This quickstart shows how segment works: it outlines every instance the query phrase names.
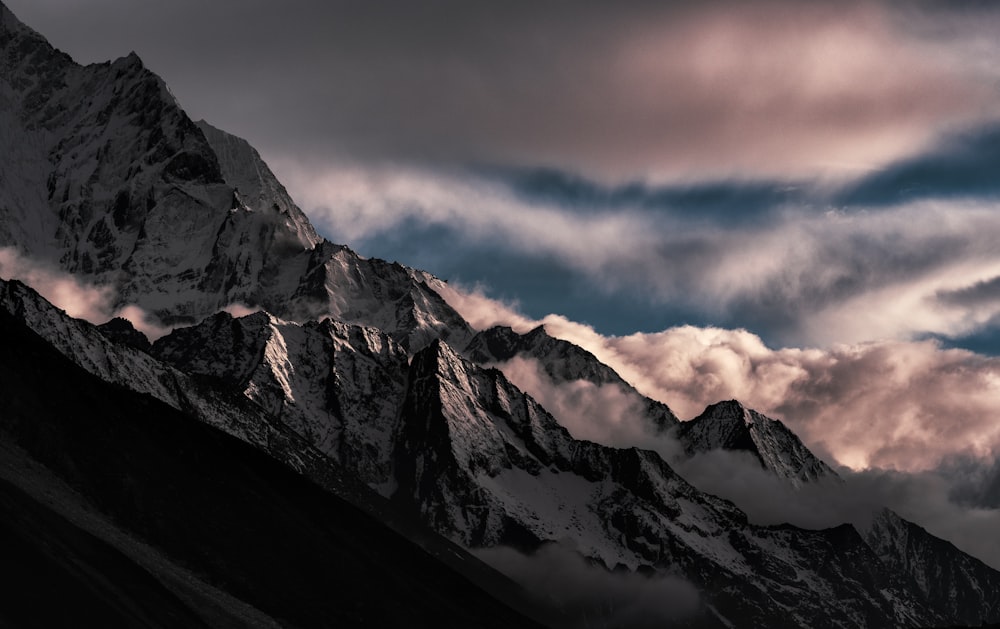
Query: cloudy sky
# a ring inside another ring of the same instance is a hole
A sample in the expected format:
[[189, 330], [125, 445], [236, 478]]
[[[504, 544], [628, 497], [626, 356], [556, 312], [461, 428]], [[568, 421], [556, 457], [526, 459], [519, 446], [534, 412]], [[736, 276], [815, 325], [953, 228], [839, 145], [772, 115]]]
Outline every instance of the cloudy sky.
[[401, 261], [516, 303], [530, 317], [559, 313], [608, 335], [659, 331], [680, 323], [748, 329], [771, 346], [829, 347], [836, 343], [937, 338], [947, 345], [1000, 353], [1000, 226], [995, 207], [1000, 185], [1000, 46], [995, 40], [1000, 14], [986, 3], [818, 2], [558, 2], [542, 3], [246, 1], [9, 0], [12, 11], [82, 63], [111, 59], [133, 50], [166, 81], [189, 113], [251, 140], [325, 235], [367, 254]]
[[[789, 423], [808, 445], [837, 465], [910, 474], [863, 481], [884, 500], [967, 549], [1000, 524], [1000, 177], [1000, 11], [988, 2], [755, 1], [478, 3], [455, 0], [408, 2], [213, 0], [4, 0], [13, 12], [82, 64], [113, 59], [134, 50], [166, 82], [190, 115], [246, 138], [256, 146], [324, 236], [360, 251], [428, 270], [466, 290], [449, 296], [474, 323], [507, 322], [524, 329], [537, 324], [592, 351], [647, 395], [666, 401], [685, 419], [730, 396]], [[639, 434], [611, 410], [620, 395], [576, 390], [551, 401], [555, 408], [571, 398], [608, 410], [586, 436], [611, 442]], [[1000, 552], [978, 553], [1000, 568]]]

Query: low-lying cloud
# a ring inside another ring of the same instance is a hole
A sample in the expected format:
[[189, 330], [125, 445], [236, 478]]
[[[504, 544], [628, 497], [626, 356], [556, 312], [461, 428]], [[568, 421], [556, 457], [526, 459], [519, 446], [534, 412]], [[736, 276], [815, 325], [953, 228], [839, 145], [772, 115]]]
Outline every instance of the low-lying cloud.
[[[830, 462], [856, 469], [881, 468], [915, 472], [934, 469], [951, 457], [966, 456], [976, 460], [993, 460], [1000, 456], [1000, 359], [957, 349], [944, 349], [935, 341], [891, 341], [835, 346], [829, 349], [769, 348], [758, 336], [746, 331], [682, 326], [658, 332], [615, 337], [602, 336], [589, 327], [552, 314], [539, 321], [529, 321], [510, 306], [474, 294], [463, 302], [451, 298], [458, 288], [450, 287], [442, 294], [461, 312], [467, 312], [484, 327], [492, 315], [497, 324], [511, 325], [522, 333], [541, 322], [549, 334], [581, 346], [613, 369], [642, 394], [668, 404], [680, 418], [693, 418], [711, 403], [735, 398], [752, 408], [785, 422], [812, 450]], [[559, 387], [546, 394], [530, 364], [514, 372], [514, 380], [558, 409], [574, 397]], [[575, 430], [592, 438], [603, 432], [603, 442], [619, 444], [622, 430], [598, 421]]]
[[81, 280], [50, 265], [25, 257], [12, 247], [0, 248], [0, 278], [8, 280], [18, 280], [29, 286], [51, 303], [72, 317], [86, 320], [95, 324], [102, 324], [115, 317], [119, 317], [129, 320], [135, 328], [152, 340], [167, 334], [171, 328], [162, 326], [156, 318], [141, 308], [133, 304], [115, 308], [116, 292], [112, 287], [94, 285]]
[[670, 405], [680, 417], [694, 417], [708, 404], [733, 397], [759, 411], [784, 421], [811, 449], [853, 469], [880, 467], [911, 471], [934, 469], [947, 457], [962, 454], [981, 459], [1000, 455], [1000, 359], [982, 356], [963, 350], [943, 349], [934, 341], [912, 342], [898, 341], [836, 346], [830, 349], [771, 349], [750, 332], [683, 326], [656, 333], [604, 338], [588, 327], [554, 316], [544, 321], [549, 333], [582, 346], [610, 366], [643, 393]]
[[786, 523], [810, 529], [823, 529], [850, 522], [862, 533], [868, 528], [875, 513], [885, 507], [928, 530], [931, 534], [949, 541], [961, 550], [1000, 570], [1000, 549], [995, 542], [995, 532], [1000, 526], [1000, 509], [972, 504], [956, 498], [956, 491], [966, 480], [941, 469], [910, 473], [875, 468], [857, 472], [841, 468], [841, 479], [826, 479], [796, 487], [767, 471], [748, 453], [735, 451], [714, 451], [696, 455], [689, 459], [675, 459], [674, 465], [684, 478], [702, 490], [732, 501], [756, 524], [767, 525]]
[[639, 447], [656, 451], [668, 462], [679, 456], [680, 449], [675, 440], [662, 433], [646, 418], [644, 401], [638, 393], [613, 383], [597, 384], [584, 380], [555, 383], [543, 370], [537, 360], [520, 355], [497, 365], [514, 385], [534, 398], [575, 438], [623, 448]]
[[679, 577], [664, 575], [647, 576], [636, 573], [613, 573], [604, 567], [589, 563], [570, 547], [551, 542], [529, 554], [503, 547], [476, 550], [476, 555], [520, 584], [544, 607], [554, 611], [553, 625], [560, 628], [631, 627], [637, 628], [670, 626], [694, 615], [699, 610], [699, 593], [693, 585]]

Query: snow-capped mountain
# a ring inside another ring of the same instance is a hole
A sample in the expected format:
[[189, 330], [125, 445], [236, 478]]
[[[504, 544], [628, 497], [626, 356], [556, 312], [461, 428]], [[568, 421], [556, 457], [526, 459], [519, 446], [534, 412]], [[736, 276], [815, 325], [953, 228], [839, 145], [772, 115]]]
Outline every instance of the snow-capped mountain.
[[344, 464], [367, 483], [389, 489], [392, 483], [392, 453], [407, 382], [408, 357], [406, 351], [381, 330], [336, 322], [331, 319], [300, 324], [279, 320], [263, 311], [237, 319], [221, 312], [192, 327], [179, 329], [155, 342], [151, 353], [187, 373], [218, 379], [225, 388], [242, 394], [308, 439], [319, 450]]
[[379, 327], [405, 345], [421, 346], [440, 336], [463, 343], [473, 334], [464, 321], [426, 283], [425, 275], [401, 266], [364, 258], [345, 247], [322, 240], [256, 152], [246, 142], [203, 123], [193, 123], [163, 84], [134, 54], [111, 63], [79, 66], [4, 9], [0, 10], [0, 133], [5, 149], [0, 155], [0, 247], [10, 246], [37, 263], [54, 265], [97, 285], [114, 288], [117, 305], [135, 304], [168, 324], [193, 323], [232, 304], [260, 306], [281, 317], [302, 321], [331, 315], [340, 320]]
[[[886, 624], [909, 625], [935, 622], [937, 617], [910, 592], [894, 588], [889, 575], [850, 525], [824, 531], [752, 526], [734, 505], [700, 492], [681, 478], [656, 452], [633, 448], [619, 449], [573, 439], [545, 410], [510, 384], [499, 370], [479, 368], [439, 341], [413, 357], [405, 415], [409, 417], [397, 446], [398, 500], [411, 500], [431, 525], [468, 545], [504, 544], [527, 549], [543, 541], [568, 540], [583, 554], [603, 562], [608, 568], [649, 569], [683, 575], [702, 590], [712, 617], [746, 626], [870, 626], [876, 617]], [[839, 601], [835, 609], [828, 605], [831, 595]]]
[[[66, 357], [0, 307], [0, 446], [0, 539], [5, 571], [0, 608], [4, 628], [53, 627], [335, 627], [452, 626], [494, 628], [540, 626], [497, 599], [506, 592], [519, 595], [513, 585], [463, 550], [417, 528], [401, 527], [389, 511], [358, 507], [356, 494], [346, 501], [339, 489], [356, 483], [325, 456], [315, 459], [315, 474], [304, 476], [262, 452], [152, 397], [101, 380]], [[310, 453], [300, 447], [297, 452], [304, 460]]]
[[464, 352], [472, 361], [481, 364], [497, 363], [502, 370], [505, 363], [516, 357], [536, 361], [546, 376], [555, 384], [583, 381], [599, 386], [613, 386], [637, 401], [652, 433], [666, 432], [678, 425], [679, 420], [666, 404], [641, 395], [612, 369], [598, 360], [592, 353], [570, 342], [552, 337], [540, 325], [522, 336], [507, 326], [496, 326], [478, 333], [469, 343]]
[[699, 416], [678, 426], [678, 437], [688, 455], [716, 450], [731, 450], [749, 452], [765, 469], [797, 486], [820, 479], [836, 477], [836, 473], [805, 446], [798, 437], [779, 420], [772, 419], [744, 406], [735, 399], [711, 405]]
[[[79, 66], [17, 20], [0, 3], [0, 137], [11, 150], [0, 152], [0, 245], [114, 291], [117, 305], [135, 304], [177, 329], [152, 344], [122, 319], [98, 327], [69, 317], [20, 282], [0, 282], [0, 313], [12, 340], [33, 334], [74, 364], [59, 370], [89, 372], [120, 403], [154, 405], [158, 416], [192, 418], [236, 437], [303, 477], [418, 540], [426, 551], [449, 566], [477, 564], [464, 550], [503, 546], [530, 553], [554, 544], [569, 547], [598, 569], [680, 579], [698, 590], [700, 601], [691, 624], [711, 626], [885, 627], [1000, 620], [994, 596], [998, 574], [953, 549], [912, 532], [904, 521], [878, 522], [863, 536], [850, 524], [822, 530], [752, 525], [735, 505], [696, 489], [655, 451], [607, 446], [574, 438], [536, 399], [520, 390], [501, 369], [515, 357], [535, 361], [554, 387], [576, 381], [615, 387], [644, 400], [642, 419], [666, 438], [676, 432], [689, 453], [729, 448], [750, 451], [767, 470], [798, 484], [833, 475], [786, 427], [734, 402], [719, 403], [691, 422], [679, 422], [667, 405], [644, 398], [591, 354], [538, 328], [523, 336], [499, 327], [477, 334], [434, 288], [439, 280], [399, 264], [368, 259], [320, 237], [249, 143], [186, 116], [164, 85], [134, 54], [112, 63]], [[36, 389], [15, 401], [19, 410], [45, 407]], [[221, 311], [236, 303], [259, 311], [240, 317]], [[912, 538], [934, 553], [899, 551]], [[58, 445], [36, 444], [37, 457]], [[437, 532], [402, 524], [418, 520]], [[941, 599], [938, 586], [956, 591]], [[246, 563], [254, 575], [267, 570]]]

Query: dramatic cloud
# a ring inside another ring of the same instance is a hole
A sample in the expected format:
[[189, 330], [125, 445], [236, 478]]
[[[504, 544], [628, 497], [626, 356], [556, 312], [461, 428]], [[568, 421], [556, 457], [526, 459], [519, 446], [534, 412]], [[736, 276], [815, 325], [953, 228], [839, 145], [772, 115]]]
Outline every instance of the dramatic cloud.
[[[82, 4], [57, 0], [11, 1], [11, 9], [85, 62], [137, 52], [166, 79], [189, 112], [251, 139], [330, 238], [362, 248], [380, 237], [393, 242], [378, 254], [442, 269], [579, 320], [571, 308], [585, 309], [592, 323], [655, 330], [680, 321], [753, 329], [773, 344], [819, 345], [887, 338], [968, 337], [998, 322], [1000, 304], [981, 302], [970, 308], [934, 298], [1000, 275], [997, 236], [995, 177], [1000, 47], [994, 41], [1000, 13], [980, 3], [813, 2], [571, 3], [480, 5], [449, 0], [427, 3], [300, 2], [290, 6], [223, 0], [206, 5], [189, 0], [151, 5], [115, 0]], [[536, 196], [521, 178], [494, 175], [544, 168], [586, 181], [595, 198]], [[789, 181], [816, 194], [785, 193]], [[629, 318], [619, 299], [643, 311]], [[552, 308], [555, 289], [566, 310]]]
[[[532, 255], [540, 267], [561, 265], [605, 295], [616, 293], [642, 294], [652, 303], [699, 312], [720, 324], [751, 327], [777, 343], [819, 345], [887, 338], [906, 339], [928, 334], [957, 337], [979, 329], [1000, 314], [1000, 300], [961, 303], [939, 297], [1000, 276], [1000, 255], [993, 244], [1000, 238], [996, 201], [923, 200], [877, 210], [820, 208], [803, 199], [769, 209], [766, 219], [747, 224], [721, 212], [708, 220], [672, 206], [668, 188], [657, 195], [668, 198], [665, 207], [649, 207], [649, 197], [616, 199], [609, 206], [594, 200], [582, 211], [541, 195], [531, 198], [499, 181], [464, 172], [447, 175], [405, 170], [358, 170], [324, 174], [292, 169], [292, 180], [313, 191], [305, 200], [307, 205], [336, 197], [338, 204], [313, 211], [320, 225], [340, 241], [358, 241], [383, 232], [404, 231], [436, 255], [458, 257], [463, 247], [486, 249], [480, 260]], [[526, 283], [530, 278], [493, 279]], [[734, 200], [732, 214], [739, 214], [738, 202]]]
[[669, 626], [691, 616], [698, 611], [699, 593], [693, 585], [678, 577], [658, 575], [648, 576], [636, 573], [612, 573], [603, 567], [590, 564], [571, 548], [560, 544], [547, 544], [529, 555], [509, 548], [501, 547], [476, 550], [477, 556], [521, 584], [542, 606], [554, 610], [551, 626], [571, 628], [598, 627], [654, 627]]
[[535, 360], [518, 356], [497, 366], [513, 384], [533, 397], [565, 427], [574, 438], [592, 441], [615, 447], [640, 447], [656, 451], [667, 461], [674, 461], [682, 451], [673, 439], [657, 433], [655, 427], [644, 418], [644, 402], [641, 396], [616, 384], [598, 385], [582, 380], [556, 384]]
[[914, 471], [935, 468], [946, 457], [960, 453], [980, 459], [1000, 456], [1000, 427], [996, 409], [1000, 407], [1000, 359], [984, 357], [964, 350], [944, 350], [936, 342], [887, 342], [837, 346], [828, 350], [770, 349], [756, 336], [745, 331], [680, 327], [658, 333], [606, 338], [581, 325], [553, 317], [545, 320], [548, 333], [582, 345], [644, 393], [669, 404], [682, 417], [693, 417], [708, 404], [733, 397], [770, 416], [783, 420], [815, 451], [851, 468], [881, 467]]
[[[985, 357], [963, 350], [942, 348], [936, 341], [885, 341], [821, 349], [769, 348], [759, 337], [746, 331], [682, 326], [660, 332], [605, 338], [590, 327], [555, 315], [531, 322], [504, 305], [479, 295], [456, 301], [457, 288], [443, 294], [461, 312], [469, 312], [482, 328], [490, 323], [488, 316], [497, 315], [496, 323], [510, 325], [523, 332], [541, 322], [548, 333], [587, 349], [645, 395], [668, 404], [682, 419], [696, 416], [709, 404], [734, 398], [763, 413], [786, 422], [812, 450], [832, 462], [855, 469], [883, 468], [914, 472], [934, 469], [951, 457], [962, 455], [978, 460], [992, 460], [1000, 456], [1000, 426], [996, 409], [1000, 407], [1000, 358]], [[512, 380], [543, 402], [575, 435], [614, 445], [650, 445], [644, 427], [633, 419], [629, 396], [585, 385], [552, 387], [530, 362], [518, 361], [505, 366]], [[576, 412], [586, 425], [577, 425]], [[592, 404], [596, 415], [585, 410]]]
[[[791, 0], [746, 3], [718, 0], [704, 3], [580, 2], [473, 4], [452, 0], [421, 3], [300, 2], [289, 6], [227, 0], [206, 4], [187, 0], [151, 6], [116, 0], [85, 4], [54, 0], [12, 0], [10, 8], [86, 62], [114, 58], [135, 49], [193, 112], [254, 141], [269, 159], [295, 154], [321, 163], [336, 159], [446, 164], [478, 163], [558, 167], [604, 180], [831, 174], [839, 176], [887, 163], [925, 145], [940, 132], [995, 116], [996, 46], [970, 46], [996, 22], [996, 13], [980, 8], [974, 17], [903, 9], [896, 3], [859, 1], [802, 3]], [[948, 22], [952, 31], [928, 26]]]
[[851, 522], [862, 532], [869, 526], [872, 516], [881, 508], [888, 507], [904, 518], [925, 528], [932, 534], [952, 542], [961, 550], [1000, 570], [1000, 549], [995, 542], [995, 532], [1000, 524], [1000, 509], [967, 504], [955, 499], [955, 491], [964, 479], [937, 469], [914, 474], [875, 469], [858, 472], [841, 470], [842, 479], [806, 484], [798, 489], [763, 469], [750, 454], [742, 452], [713, 451], [687, 460], [675, 460], [674, 465], [683, 476], [698, 488], [732, 501], [746, 513], [751, 522], [763, 525], [786, 523], [817, 530]]

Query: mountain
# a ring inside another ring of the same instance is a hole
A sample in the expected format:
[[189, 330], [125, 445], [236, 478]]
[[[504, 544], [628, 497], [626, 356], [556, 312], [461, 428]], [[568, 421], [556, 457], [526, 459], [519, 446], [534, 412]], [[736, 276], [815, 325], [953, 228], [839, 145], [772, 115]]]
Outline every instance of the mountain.
[[735, 399], [711, 405], [698, 417], [680, 424], [677, 435], [686, 453], [690, 455], [715, 450], [731, 450], [748, 452], [767, 470], [797, 486], [820, 479], [836, 477], [836, 473], [808, 449], [795, 434], [780, 421], [769, 418], [751, 409], [746, 408]]
[[[174, 329], [152, 344], [122, 319], [95, 326], [69, 317], [19, 281], [0, 281], [0, 448], [11, 465], [2, 466], [0, 527], [16, 540], [22, 569], [38, 564], [84, 618], [109, 617], [127, 624], [156, 616], [194, 625], [250, 626], [528, 626], [538, 607], [477, 558], [518, 557], [544, 583], [557, 548], [571, 556], [575, 580], [601, 580], [587, 605], [546, 610], [545, 621], [555, 626], [634, 626], [659, 622], [689, 626], [806, 627], [925, 626], [999, 619], [991, 597], [997, 572], [970, 562], [954, 548], [924, 540], [918, 557], [892, 551], [907, 526], [882, 527], [874, 537], [847, 524], [823, 530], [753, 525], [734, 504], [699, 490], [653, 450], [613, 447], [574, 438], [541, 403], [517, 387], [501, 369], [515, 359], [534, 361], [553, 387], [583, 381], [645, 399], [590, 353], [537, 329], [522, 336], [505, 327], [476, 333], [436, 290], [441, 280], [402, 265], [369, 259], [320, 238], [254, 149], [241, 139], [188, 118], [164, 85], [134, 54], [113, 63], [79, 66], [0, 7], [0, 132], [13, 150], [0, 153], [0, 242], [31, 262], [112, 291], [116, 307], [136, 305]], [[640, 418], [666, 439], [676, 432], [691, 451], [744, 448], [775, 474], [802, 484], [831, 473], [786, 427], [732, 402], [716, 405], [684, 424], [662, 403], [645, 400]], [[31, 610], [19, 599], [0, 606], [0, 620], [24, 620]], [[29, 602], [31, 585], [10, 585]], [[942, 598], [937, 586], [964, 590]], [[627, 591], [624, 598], [606, 598], [609, 590]], [[920, 574], [952, 575], [921, 581]], [[544, 605], [548, 590], [533, 592]]]
[[151, 353], [187, 373], [214, 379], [227, 390], [242, 394], [302, 435], [321, 452], [340, 461], [368, 483], [388, 489], [393, 484], [392, 453], [407, 382], [408, 356], [404, 348], [378, 329], [346, 324], [329, 319], [301, 324], [279, 320], [263, 311], [237, 319], [221, 312], [192, 327], [179, 329], [155, 342]]
[[0, 447], [6, 463], [0, 471], [0, 501], [10, 508], [0, 520], [5, 548], [5, 595], [0, 614], [7, 626], [77, 626], [89, 622], [101, 626], [443, 626], [509, 627], [535, 625], [482, 591], [432, 555], [359, 508], [319, 486], [260, 451], [152, 397], [106, 383], [70, 361], [5, 310], [0, 310], [0, 335], [7, 350], [0, 355]]
[[995, 623], [1000, 614], [1000, 574], [973, 557], [957, 551], [953, 545], [930, 534], [920, 526], [907, 521], [887, 508], [877, 513], [863, 534], [871, 547], [888, 568], [900, 575], [904, 575], [935, 609], [951, 621], [974, 627], [988, 619]]
[[570, 342], [552, 337], [540, 325], [522, 336], [507, 326], [496, 326], [477, 333], [463, 351], [472, 361], [481, 364], [497, 364], [502, 369], [505, 362], [517, 357], [535, 361], [552, 383], [559, 384], [583, 381], [599, 386], [611, 386], [636, 400], [652, 433], [661, 433], [677, 427], [679, 420], [666, 404], [641, 395], [612, 369], [598, 360], [592, 353]]
[[167, 324], [194, 323], [232, 304], [263, 307], [274, 314], [294, 321], [333, 316], [342, 321], [379, 327], [404, 344], [419, 347], [440, 336], [464, 344], [473, 333], [466, 323], [427, 283], [428, 276], [397, 264], [365, 259], [347, 248], [322, 240], [254, 149], [244, 141], [203, 123], [193, 123], [160, 80], [133, 54], [111, 63], [80, 66], [21, 23], [4, 7], [0, 14], [0, 135], [10, 149], [0, 153], [0, 247], [11, 246], [37, 264], [55, 266], [95, 285], [113, 288], [117, 306], [135, 304]]

